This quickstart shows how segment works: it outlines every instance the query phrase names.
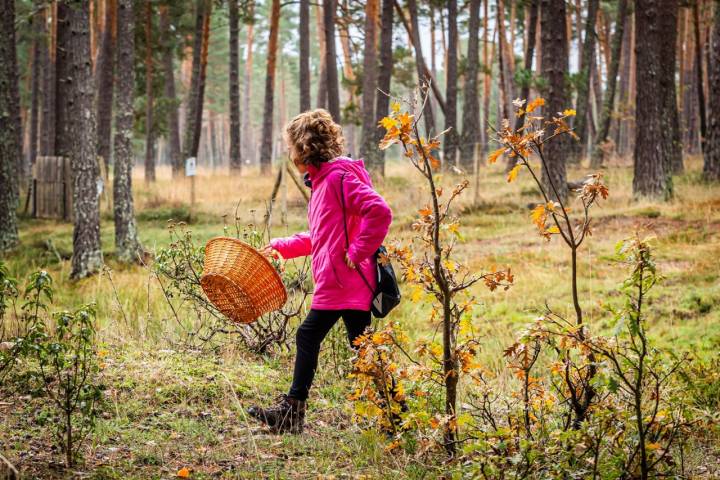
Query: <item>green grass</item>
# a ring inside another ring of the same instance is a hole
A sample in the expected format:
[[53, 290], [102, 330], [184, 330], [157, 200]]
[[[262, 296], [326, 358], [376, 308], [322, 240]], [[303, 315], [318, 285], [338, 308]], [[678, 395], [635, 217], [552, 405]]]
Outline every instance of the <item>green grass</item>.
[[[102, 243], [109, 272], [76, 283], [69, 280], [73, 228], [68, 224], [46, 220], [22, 219], [20, 247], [3, 257], [12, 274], [22, 279], [36, 269], [48, 269], [55, 281], [55, 307], [69, 308], [88, 301], [97, 302], [100, 337], [107, 352], [103, 380], [107, 386], [105, 411], [84, 453], [84, 464], [80, 468], [88, 478], [172, 478], [181, 467], [191, 468], [194, 478], [306, 478], [310, 477], [433, 478], [440, 474], [442, 463], [407, 452], [384, 454], [383, 439], [352, 422], [346, 361], [334, 362], [330, 344], [324, 350], [311, 401], [308, 431], [301, 436], [271, 436], [245, 417], [244, 410], [249, 404], [268, 401], [288, 387], [292, 368], [292, 352], [282, 352], [272, 357], [255, 357], [241, 351], [232, 338], [224, 338], [214, 352], [186, 348], [153, 272], [148, 267], [119, 265], [113, 255], [113, 225], [110, 210], [103, 206]], [[606, 172], [612, 196], [594, 210], [593, 234], [583, 246], [579, 256], [581, 300], [590, 328], [602, 331], [612, 327], [604, 306], [620, 303], [616, 288], [627, 272], [613, 260], [615, 243], [637, 232], [651, 236], [663, 282], [653, 293], [650, 303], [650, 333], [658, 346], [707, 359], [716, 356], [720, 343], [720, 188], [697, 181], [698, 162], [690, 162], [689, 173], [676, 180], [677, 200], [661, 204], [633, 201], [630, 194], [631, 170], [621, 166]], [[482, 304], [474, 313], [474, 326], [483, 336], [481, 360], [491, 371], [503, 371], [502, 352], [523, 326], [543, 311], [545, 301], [561, 313], [570, 312], [569, 257], [556, 238], [547, 243], [538, 235], [529, 218], [530, 207], [539, 200], [536, 189], [522, 174], [516, 184], [507, 185], [501, 168], [482, 169], [478, 204], [473, 205], [471, 190], [458, 206], [464, 240], [455, 248], [459, 259], [478, 272], [494, 266], [511, 265], [517, 280], [509, 292], [489, 292], [479, 285], [473, 292]], [[0, 386], [0, 436], [0, 450], [25, 471], [28, 478], [53, 478], [73, 476], [52, 465], [60, 456], [52, 450], [39, 400]], [[259, 220], [271, 181], [252, 175], [237, 178], [198, 176], [198, 203], [188, 226], [199, 243], [224, 233], [224, 225], [244, 224]], [[169, 243], [168, 221], [190, 219], [186, 185], [163, 178], [151, 188], [138, 181], [136, 195], [138, 226], [143, 244], [151, 253]], [[428, 203], [414, 171], [392, 163], [386, 180], [377, 185], [394, 209], [394, 221], [389, 240], [404, 242], [411, 238], [410, 226], [418, 209]], [[427, 305], [405, 301], [393, 315], [414, 339], [432, 334]], [[305, 228], [305, 206], [291, 184], [287, 196], [287, 224], [281, 223], [282, 209], [276, 205], [272, 229], [273, 236]], [[332, 336], [347, 359], [342, 330]], [[457, 179], [445, 174], [440, 182], [448, 191]], [[584, 172], [575, 169], [570, 176], [578, 179]]]

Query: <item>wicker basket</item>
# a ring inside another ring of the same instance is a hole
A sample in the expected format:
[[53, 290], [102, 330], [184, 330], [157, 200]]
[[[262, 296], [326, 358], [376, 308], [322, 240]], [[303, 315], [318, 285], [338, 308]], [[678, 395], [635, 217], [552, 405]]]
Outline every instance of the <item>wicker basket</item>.
[[251, 323], [264, 314], [281, 308], [287, 300], [287, 293], [279, 274], [266, 258], [251, 246], [237, 239], [228, 237], [217, 237], [210, 240], [205, 247], [205, 256], [203, 274], [200, 280], [202, 288], [210, 301], [225, 315], [232, 320], [241, 323]]

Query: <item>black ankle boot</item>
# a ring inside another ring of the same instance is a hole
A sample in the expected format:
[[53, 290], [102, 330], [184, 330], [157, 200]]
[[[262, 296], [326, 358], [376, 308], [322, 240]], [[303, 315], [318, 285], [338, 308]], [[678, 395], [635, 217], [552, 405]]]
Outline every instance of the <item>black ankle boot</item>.
[[248, 409], [248, 413], [253, 417], [265, 424], [275, 433], [282, 433], [286, 432], [295, 433], [301, 433], [303, 430], [306, 407], [306, 402], [289, 397], [284, 394], [279, 396], [276, 403], [270, 407], [264, 408], [257, 406], [253, 406]]

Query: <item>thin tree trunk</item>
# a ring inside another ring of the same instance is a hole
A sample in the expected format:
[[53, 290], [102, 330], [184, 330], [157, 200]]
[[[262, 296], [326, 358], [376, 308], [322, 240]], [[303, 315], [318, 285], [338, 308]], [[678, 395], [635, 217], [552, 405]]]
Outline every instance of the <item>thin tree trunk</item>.
[[335, 38], [335, 19], [337, 0], [323, 0], [323, 24], [325, 37], [326, 59], [327, 96], [328, 110], [335, 122], [340, 123], [341, 121], [339, 94], [339, 84], [337, 68]]
[[[53, 14], [53, 9], [54, 3], [49, 3], [44, 6], [43, 13], [43, 41], [40, 53], [41, 54], [42, 76], [42, 109], [40, 121], [40, 155], [47, 156], [52, 155], [54, 151], [55, 82], [54, 73], [55, 73], [54, 52], [50, 50], [54, 43], [53, 26], [56, 22], [56, 18]], [[48, 18], [52, 22], [48, 29]]]
[[[115, 116], [116, 130], [114, 140], [115, 163], [113, 183], [115, 238], [117, 260], [128, 263], [138, 262], [142, 253], [142, 247], [139, 241], [134, 212], [132, 188], [133, 149], [132, 145], [134, 114], [133, 108], [135, 75], [134, 68], [125, 68], [133, 64], [135, 52], [135, 25], [134, 0], [119, 0], [117, 16], [118, 20], [117, 41], [117, 84]], [[149, 12], [146, 9], [146, 31]]]
[[[353, 54], [350, 39], [350, 33], [348, 29], [348, 24], [351, 20], [350, 16], [345, 17], [345, 12], [349, 11], [347, 0], [344, 0], [342, 7], [343, 15], [342, 19], [335, 19], [338, 26], [338, 35], [343, 55], [342, 70], [344, 77], [348, 84], [346, 90], [348, 94], [348, 101], [345, 103], [353, 109], [357, 106], [357, 81], [352, 62]], [[357, 151], [356, 135], [354, 122], [350, 121], [344, 128], [345, 146], [350, 155]]]
[[513, 112], [511, 106], [513, 93], [511, 76], [506, 56], [506, 41], [504, 15], [504, 0], [497, 0], [497, 20], [496, 18], [498, 37], [498, 60], [500, 80], [502, 115], [504, 119], [512, 120]]
[[37, 10], [31, 18], [34, 36], [32, 42], [32, 58], [31, 81], [31, 99], [28, 158], [26, 164], [26, 170], [22, 172], [22, 177], [27, 177], [36, 159], [38, 149], [39, 123], [40, 106], [41, 98], [40, 86], [42, 62], [42, 51], [43, 45], [46, 40], [44, 33], [45, 28], [43, 24], [45, 20], [43, 8], [38, 4]]
[[112, 108], [114, 91], [114, 76], [115, 36], [117, 7], [116, 0], [107, 0], [105, 7], [105, 16], [96, 66], [97, 109], [97, 134], [98, 138], [97, 155], [102, 158], [105, 166], [105, 171], [109, 172], [111, 155], [112, 123]]
[[310, 4], [309, 0], [300, 0], [299, 37], [300, 43], [299, 54], [300, 68], [299, 66], [300, 86], [300, 112], [309, 111], [311, 107], [310, 86], [310, 38], [310, 32], [309, 28], [310, 20]]
[[[483, 100], [481, 124], [480, 133], [481, 131], [481, 140], [483, 152], [487, 150], [487, 144], [488, 144], [486, 131], [489, 125], [491, 80], [492, 66], [490, 62], [491, 55], [489, 51], [489, 30], [488, 26], [489, 20], [489, 4], [490, 0], [484, 0], [483, 11], [483, 64], [484, 70], [483, 95]], [[492, 42], [494, 46], [494, 38]]]
[[679, 0], [669, 0], [660, 2], [661, 14], [659, 18], [661, 34], [658, 39], [662, 46], [663, 52], [660, 56], [660, 85], [662, 89], [660, 93], [666, 104], [663, 112], [662, 119], [665, 124], [665, 149], [667, 153], [667, 159], [671, 173], [680, 173], [684, 170], [681, 133], [680, 129], [677, 97], [676, 70], [677, 33], [679, 5]]
[[154, 123], [154, 92], [153, 88], [154, 68], [152, 53], [152, 46], [153, 42], [152, 33], [152, 0], [146, 0], [145, 7], [145, 47], [146, 45], [145, 66], [146, 119], [145, 126], [146, 139], [145, 144], [145, 181], [150, 183], [155, 182], [156, 178], [155, 163], [155, 147], [156, 139]]
[[599, 131], [595, 141], [595, 147], [591, 159], [591, 167], [596, 168], [602, 166], [604, 162], [607, 149], [606, 142], [609, 134], [617, 83], [617, 79], [620, 62], [621, 51], [627, 18], [627, 6], [628, 0], [619, 0], [617, 10], [617, 15], [615, 25], [615, 31], [612, 38], [611, 59], [609, 65], [606, 91], [604, 97], [604, 101]]
[[92, 73], [89, 28], [90, 24], [88, 3], [65, 0], [58, 3], [58, 83], [57, 100], [64, 102], [57, 117], [59, 128], [61, 119], [66, 123], [57, 131], [68, 137], [56, 140], [57, 155], [70, 158], [73, 177], [73, 209], [74, 213], [73, 252], [71, 277], [76, 279], [88, 276], [98, 271], [103, 263], [100, 235], [99, 194], [98, 188], [99, 170], [96, 152], [97, 144], [95, 112], [93, 108], [94, 84]]
[[[422, 47], [419, 35], [419, 26], [416, 0], [407, 0], [407, 6], [409, 11], [411, 26], [411, 34], [415, 52], [417, 75], [421, 85], [431, 80], [426, 77], [427, 68], [423, 58]], [[423, 113], [425, 123], [426, 133], [428, 137], [435, 133], [435, 124], [432, 104], [428, 103]]]
[[445, 166], [456, 165], [456, 154], [458, 147], [459, 135], [457, 121], [457, 100], [458, 40], [457, 15], [457, 0], [448, 0], [446, 3], [448, 11], [448, 58], [446, 74], [446, 97], [445, 120], [445, 129], [449, 129], [445, 137], [443, 157]]
[[319, 67], [317, 84], [318, 86], [316, 100], [317, 108], [327, 108], [327, 57], [325, 37], [323, 15], [320, 5], [316, 4], [315, 12], [316, 14], [316, 26], [319, 49]]
[[[547, 85], [545, 115], [549, 117], [566, 109], [568, 105], [567, 91], [565, 80], [568, 70], [568, 44], [566, 36], [567, 32], [565, 22], [565, 0], [542, 0], [541, 6], [542, 40], [542, 73]], [[551, 192], [558, 191], [551, 196], [565, 200], [568, 194], [566, 175], [567, 137], [561, 134], [544, 146], [544, 151], [547, 168], [543, 168], [542, 179], [546, 190]]]
[[595, 40], [596, 36], [595, 28], [599, 7], [599, 0], [589, 0], [588, 5], [588, 14], [586, 18], [585, 27], [584, 40], [582, 48], [582, 56], [579, 77], [576, 108], [577, 114], [575, 118], [574, 132], [580, 137], [579, 141], [571, 143], [573, 144], [571, 160], [577, 162], [585, 155], [588, 136], [589, 98], [592, 65], [595, 58], [596, 44]]
[[0, 64], [0, 186], [0, 252], [14, 247], [18, 242], [17, 216], [16, 212], [18, 204], [18, 175], [17, 166], [22, 154], [19, 91], [15, 28], [15, 0], [1, 0], [0, 6], [3, 13], [0, 17], [0, 56], [3, 60]]
[[196, 19], [193, 43], [192, 71], [185, 126], [185, 134], [182, 158], [197, 157], [201, 133], [201, 124], [203, 108], [205, 78], [207, 54], [207, 45], [209, 33], [209, 20], [212, 2], [208, 0], [196, 0]]
[[464, 94], [462, 129], [462, 135], [460, 143], [460, 167], [466, 172], [472, 172], [474, 168], [476, 145], [479, 139], [480, 123], [480, 110], [478, 91], [480, 10], [481, 0], [470, 0], [469, 7], [469, 25], [466, 75]]
[[[380, 64], [378, 69], [377, 86], [379, 91], [376, 96], [376, 103], [375, 110], [377, 119], [386, 116], [389, 111], [390, 97], [388, 96], [390, 91], [393, 66], [393, 62], [392, 49], [382, 47], [392, 44], [393, 32], [393, 16], [394, 0], [383, 0], [381, 17], [380, 50]], [[383, 135], [382, 130], [375, 124], [374, 133], [374, 145], [376, 153], [372, 155], [368, 168], [377, 175], [384, 176], [385, 170], [385, 162], [384, 151], [376, 148]]]
[[[69, 26], [70, 5], [69, 0], [58, 0], [56, 17], [57, 21], [56, 45], [55, 100], [55, 143], [54, 155], [65, 156], [72, 150], [72, 145], [77, 140], [71, 138], [68, 131], [70, 124], [69, 114], [66, 109], [69, 104], [68, 97], [71, 88], [69, 84], [72, 80], [72, 67], [69, 60], [71, 52], [67, 51], [70, 44], [71, 30]], [[88, 45], [88, 56], [89, 54], [89, 43]]]
[[365, 26], [362, 97], [362, 134], [360, 156], [366, 159], [371, 169], [379, 164], [375, 158], [379, 150], [375, 141], [375, 131], [378, 127], [375, 112], [377, 80], [377, 67], [376, 28], [379, 4], [379, 0], [368, 0], [365, 5]]
[[706, 151], [704, 155], [703, 177], [709, 181], [720, 181], [720, 0], [715, 0], [714, 5], [714, 21], [711, 34], [708, 41], [711, 58], [709, 64], [709, 92], [708, 133], [706, 147]]
[[[664, 136], [670, 136], [669, 120], [662, 117], [667, 116], [668, 101], [663, 97], [668, 93], [663, 85], [663, 76], [672, 73], [664, 67], [662, 56], [672, 55], [663, 49], [664, 41], [659, 37], [670, 36], [674, 47], [676, 41], [672, 33], [663, 29], [662, 15], [670, 13], [676, 21], [677, 9], [677, 0], [636, 0], [635, 24], [636, 34], [636, 61], [642, 67], [637, 69], [636, 128], [637, 133], [635, 143], [633, 191], [636, 196], [666, 199], [672, 197], [672, 186], [670, 153]], [[673, 3], [672, 8], [663, 8], [663, 2]]]
[[180, 144], [179, 123], [178, 103], [175, 83], [173, 53], [173, 42], [170, 36], [170, 21], [167, 3], [160, 6], [160, 32], [163, 50], [162, 57], [162, 66], [164, 77], [164, 95], [169, 103], [167, 122], [168, 133], [167, 136], [167, 144], [173, 177], [177, 177], [181, 175], [183, 167], [182, 162], [182, 156]]
[[250, 2], [247, 13], [249, 21], [247, 29], [245, 67], [243, 85], [243, 104], [241, 114], [241, 130], [245, 133], [242, 137], [243, 145], [243, 157], [248, 162], [254, 162], [256, 158], [253, 140], [253, 129], [250, 120], [250, 103], [253, 66], [254, 26], [254, 2]]
[[264, 176], [271, 172], [273, 145], [273, 118], [274, 92], [276, 68], [276, 61], [280, 12], [280, 4], [279, 0], [272, 0], [272, 4], [267, 58], [263, 121], [262, 136], [262, 147], [260, 159], [261, 172]]
[[699, 111], [700, 135], [701, 150], [704, 155], [706, 151], [706, 145], [707, 131], [706, 116], [705, 95], [703, 81], [704, 76], [703, 69], [703, 54], [700, 29], [699, 0], [694, 0], [692, 5], [694, 30], [695, 44], [696, 82], [697, 95]]
[[230, 52], [229, 67], [229, 92], [230, 124], [230, 157], [229, 162], [231, 172], [239, 173], [242, 167], [241, 152], [240, 111], [239, 72], [239, 23], [238, 0], [228, 0], [229, 12], [229, 31], [230, 43], [229, 48]]

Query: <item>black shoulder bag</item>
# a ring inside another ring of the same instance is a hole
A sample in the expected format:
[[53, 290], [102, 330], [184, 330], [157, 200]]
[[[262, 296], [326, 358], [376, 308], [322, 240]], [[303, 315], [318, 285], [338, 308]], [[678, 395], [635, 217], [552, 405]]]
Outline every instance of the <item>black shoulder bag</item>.
[[[377, 318], [383, 318], [387, 316], [391, 310], [397, 306], [400, 302], [401, 296], [396, 276], [392, 265], [387, 257], [387, 249], [381, 245], [374, 255], [377, 277], [377, 285], [373, 293], [371, 308], [372, 314]], [[346, 245], [346, 249], [349, 249], [349, 241], [343, 185], [345, 174], [342, 174], [340, 182], [340, 195], [343, 212], [343, 217]], [[361, 271], [358, 264], [356, 269], [363, 281], [370, 290], [372, 290], [370, 284]], [[380, 256], [385, 256], [385, 261], [380, 261]]]

